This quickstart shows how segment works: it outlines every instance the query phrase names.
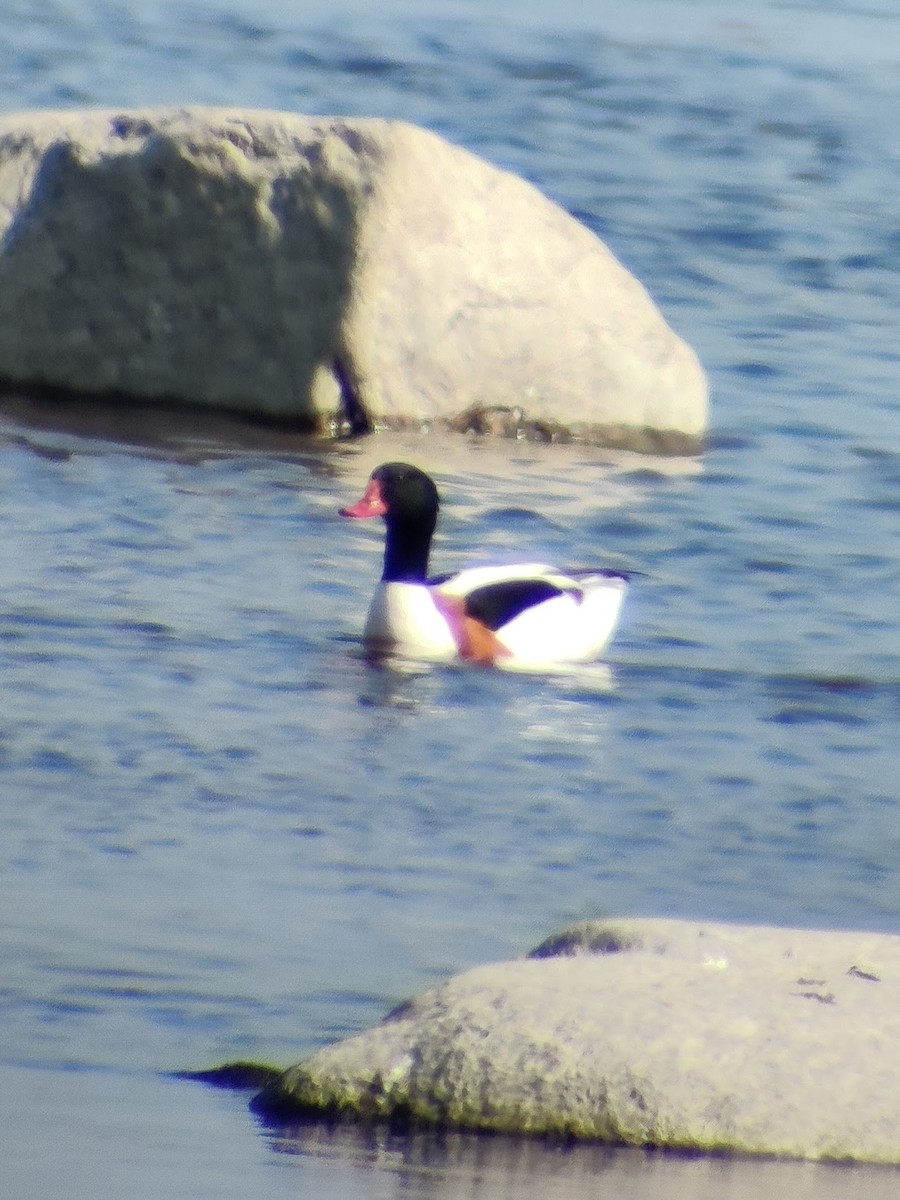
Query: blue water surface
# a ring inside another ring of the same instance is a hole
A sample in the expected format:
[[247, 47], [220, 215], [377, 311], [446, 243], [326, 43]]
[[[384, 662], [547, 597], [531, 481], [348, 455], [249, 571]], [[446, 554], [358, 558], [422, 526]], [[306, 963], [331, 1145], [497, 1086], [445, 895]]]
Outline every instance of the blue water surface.
[[[450, 1195], [464, 1177], [471, 1196], [510, 1196], [538, 1177], [545, 1195], [591, 1196], [607, 1168], [618, 1195], [715, 1195], [763, 1187], [797, 1195], [878, 1195], [870, 1176], [799, 1173], [731, 1178], [636, 1166], [634, 1159], [527, 1151], [527, 1163], [470, 1146], [412, 1152], [392, 1145], [269, 1141], [237, 1100], [171, 1081], [165, 1073], [248, 1057], [287, 1066], [315, 1047], [369, 1025], [403, 997], [469, 965], [521, 953], [569, 921], [595, 915], [646, 914], [900, 932], [900, 637], [900, 433], [898, 384], [900, 11], [879, 0], [733, 6], [711, 0], [542, 5], [498, 0], [173, 3], [11, 0], [0, 12], [0, 109], [204, 103], [412, 119], [530, 179], [607, 241], [705, 361], [712, 386], [712, 439], [702, 461], [668, 461], [564, 447], [447, 445], [409, 436], [332, 449], [232, 425], [49, 410], [7, 400], [0, 418], [0, 820], [0, 1077], [14, 1113], [0, 1122], [0, 1160], [15, 1196], [143, 1195]], [[343, 524], [337, 514], [379, 460], [404, 456], [435, 472], [445, 497], [435, 568], [513, 556], [610, 565], [637, 573], [607, 669], [545, 679], [448, 669], [388, 676], [364, 665], [357, 639], [379, 564], [379, 530]]]

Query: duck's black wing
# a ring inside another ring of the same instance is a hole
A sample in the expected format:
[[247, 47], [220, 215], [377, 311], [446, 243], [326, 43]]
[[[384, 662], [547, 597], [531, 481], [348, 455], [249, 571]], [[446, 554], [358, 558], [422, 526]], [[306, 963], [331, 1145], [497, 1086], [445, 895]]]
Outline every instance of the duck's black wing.
[[576, 588], [563, 588], [545, 579], [521, 579], [497, 582], [476, 588], [465, 596], [465, 613], [491, 630], [496, 631], [527, 609], [557, 596], [570, 594], [580, 601], [583, 592]]

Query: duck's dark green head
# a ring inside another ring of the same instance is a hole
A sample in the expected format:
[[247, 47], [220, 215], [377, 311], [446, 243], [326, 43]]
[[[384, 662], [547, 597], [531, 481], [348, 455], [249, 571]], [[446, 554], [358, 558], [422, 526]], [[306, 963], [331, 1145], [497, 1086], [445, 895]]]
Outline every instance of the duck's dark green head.
[[356, 518], [384, 517], [387, 528], [383, 581], [388, 582], [422, 582], [426, 581], [430, 544], [436, 525], [440, 502], [436, 484], [426, 473], [411, 464], [401, 463], [388, 463], [380, 466], [372, 473], [364, 497], [353, 506], [341, 510], [344, 516]]

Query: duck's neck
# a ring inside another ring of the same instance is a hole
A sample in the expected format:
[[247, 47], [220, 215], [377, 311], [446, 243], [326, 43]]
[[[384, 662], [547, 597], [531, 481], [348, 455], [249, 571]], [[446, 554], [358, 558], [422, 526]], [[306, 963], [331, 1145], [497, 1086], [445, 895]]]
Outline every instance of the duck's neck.
[[386, 583], [393, 582], [420, 583], [424, 584], [427, 580], [429, 553], [432, 534], [431, 529], [391, 522], [388, 521], [386, 539], [382, 581]]

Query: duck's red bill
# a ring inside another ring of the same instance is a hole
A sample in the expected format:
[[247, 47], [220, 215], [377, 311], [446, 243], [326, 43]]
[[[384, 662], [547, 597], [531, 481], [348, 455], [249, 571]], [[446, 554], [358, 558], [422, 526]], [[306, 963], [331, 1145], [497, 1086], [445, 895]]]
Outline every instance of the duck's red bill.
[[380, 482], [376, 479], [371, 479], [369, 483], [363, 498], [353, 505], [340, 510], [340, 515], [353, 518], [372, 518], [385, 516], [388, 510], [387, 505], [384, 500]]

